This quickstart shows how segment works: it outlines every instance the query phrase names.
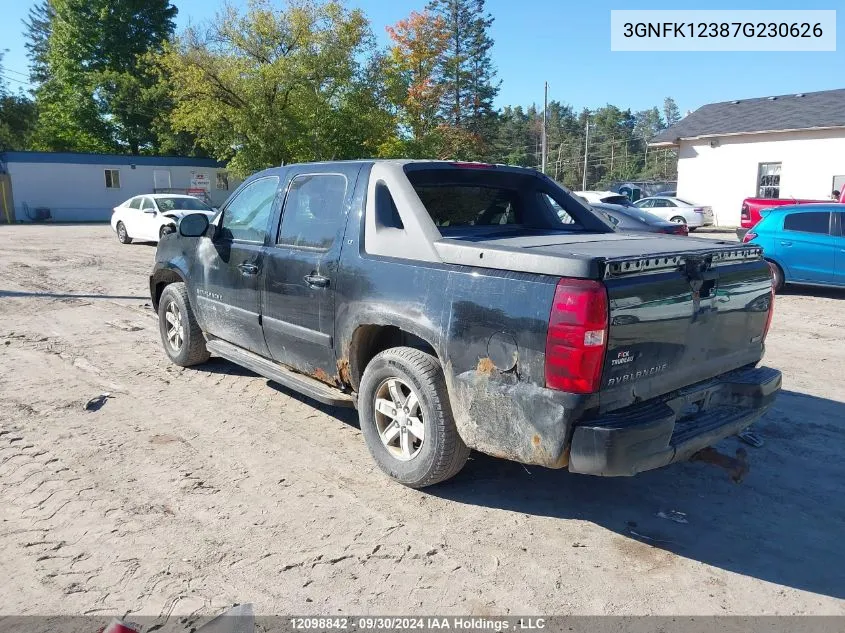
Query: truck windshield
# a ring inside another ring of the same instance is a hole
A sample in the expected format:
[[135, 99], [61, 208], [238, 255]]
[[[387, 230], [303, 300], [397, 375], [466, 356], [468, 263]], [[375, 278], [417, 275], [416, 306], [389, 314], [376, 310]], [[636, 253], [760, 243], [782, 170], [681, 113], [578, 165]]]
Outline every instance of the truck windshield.
[[527, 229], [612, 232], [611, 228], [585, 205], [561, 189], [529, 172], [489, 169], [464, 169], [447, 167], [427, 169], [406, 168], [406, 175], [436, 226], [442, 230], [461, 229], [472, 232], [472, 226], [489, 233], [480, 227], [494, 227], [506, 231], [517, 231]]

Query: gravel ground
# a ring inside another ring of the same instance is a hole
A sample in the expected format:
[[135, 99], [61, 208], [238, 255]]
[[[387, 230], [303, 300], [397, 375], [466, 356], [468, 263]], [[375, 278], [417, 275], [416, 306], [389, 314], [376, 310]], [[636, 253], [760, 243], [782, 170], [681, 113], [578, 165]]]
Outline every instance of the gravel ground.
[[[168, 614], [214, 613], [236, 602], [254, 602], [258, 613], [459, 614], [845, 614], [845, 523], [843, 442], [845, 438], [845, 348], [841, 333], [844, 291], [792, 290], [778, 297], [766, 361], [784, 372], [784, 390], [773, 410], [755, 427], [766, 446], [748, 449], [752, 470], [740, 486], [711, 465], [684, 463], [628, 479], [600, 479], [515, 464], [475, 454], [457, 479], [426, 491], [411, 491], [388, 481], [371, 463], [353, 412], [323, 407], [220, 359], [187, 371], [171, 365], [161, 350], [156, 319], [148, 306], [147, 281], [155, 246], [139, 244], [121, 247], [107, 226], [0, 226], [0, 574], [4, 578], [0, 614]], [[105, 391], [111, 394], [96, 411], [85, 410], [86, 402]], [[686, 524], [656, 515], [673, 511], [686, 513]], [[731, 452], [740, 444], [732, 437], [722, 447]]]

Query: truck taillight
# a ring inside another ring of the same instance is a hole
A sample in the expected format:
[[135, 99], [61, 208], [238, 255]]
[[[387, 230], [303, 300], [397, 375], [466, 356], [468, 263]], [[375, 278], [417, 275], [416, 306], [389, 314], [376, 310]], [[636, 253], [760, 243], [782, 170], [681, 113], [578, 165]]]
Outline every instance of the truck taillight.
[[608, 301], [605, 287], [598, 281], [565, 278], [558, 281], [550, 314], [546, 345], [545, 366], [546, 387], [553, 389], [575, 393], [591, 393], [598, 390], [607, 346], [608, 328]]
[[741, 209], [741, 219], [744, 220], [750, 220], [750, 213], [748, 205], [745, 203], [743, 203]]
[[771, 280], [770, 299], [769, 308], [764, 328], [762, 340], [765, 341], [772, 322], [774, 312], [775, 298], [775, 280], [777, 277], [775, 266], [772, 262], [767, 262], [769, 266]]

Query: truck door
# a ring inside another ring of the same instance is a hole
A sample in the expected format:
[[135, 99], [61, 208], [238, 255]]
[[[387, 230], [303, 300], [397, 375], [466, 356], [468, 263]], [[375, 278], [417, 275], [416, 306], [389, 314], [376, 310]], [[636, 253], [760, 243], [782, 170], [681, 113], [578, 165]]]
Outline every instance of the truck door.
[[361, 165], [333, 165], [318, 173], [314, 167], [291, 168], [279, 225], [273, 245], [268, 246], [265, 256], [263, 294], [263, 321], [264, 335], [272, 358], [297, 370], [327, 381], [337, 373], [336, 358], [333, 347], [337, 268], [349, 207]]
[[262, 268], [264, 264], [263, 255], [270, 217], [279, 189], [280, 180], [278, 176], [267, 176], [248, 183], [230, 199], [223, 209], [214, 241], [199, 244], [197, 262], [198, 270], [194, 272], [198, 308], [205, 331], [214, 336], [264, 356], [269, 356], [260, 323]]

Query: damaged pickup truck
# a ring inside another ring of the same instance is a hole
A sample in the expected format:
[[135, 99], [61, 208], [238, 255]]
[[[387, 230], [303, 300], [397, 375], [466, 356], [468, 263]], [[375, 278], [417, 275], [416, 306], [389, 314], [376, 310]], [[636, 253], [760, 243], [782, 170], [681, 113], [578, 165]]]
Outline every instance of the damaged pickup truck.
[[759, 365], [773, 312], [771, 273], [758, 247], [730, 242], [618, 232], [575, 196], [535, 170], [473, 163], [392, 160], [300, 164], [266, 170], [244, 181], [210, 223], [206, 215], [189, 215], [159, 244], [149, 286], [165, 351], [175, 364], [192, 367], [218, 355], [325, 404], [357, 407], [364, 439], [375, 461], [389, 476], [410, 487], [424, 487], [447, 479], [461, 471], [471, 449], [520, 462], [602, 476], [627, 476], [698, 456], [715, 443], [748, 427], [769, 408], [781, 386], [781, 372]]

